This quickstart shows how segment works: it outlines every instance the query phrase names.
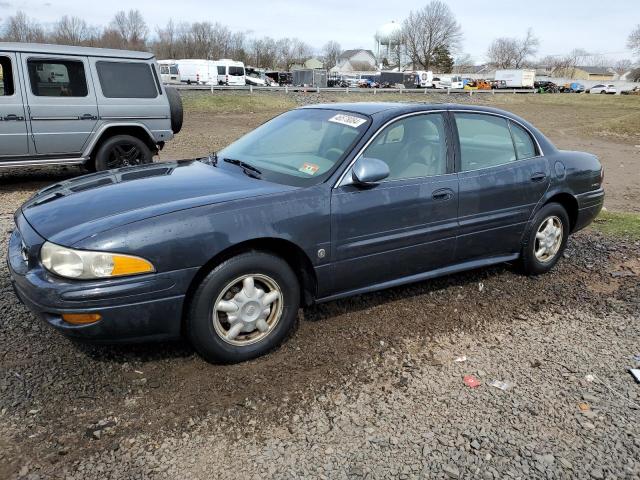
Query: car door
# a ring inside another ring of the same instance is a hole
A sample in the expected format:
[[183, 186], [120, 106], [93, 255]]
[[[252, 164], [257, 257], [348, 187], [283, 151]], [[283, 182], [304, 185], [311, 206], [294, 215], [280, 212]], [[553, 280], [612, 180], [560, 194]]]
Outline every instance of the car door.
[[93, 131], [98, 119], [98, 111], [96, 97], [90, 75], [87, 57], [32, 54], [21, 54], [30, 122], [37, 153], [46, 155], [57, 154], [80, 154]]
[[352, 184], [350, 169], [332, 193], [332, 258], [334, 262], [333, 292], [343, 292], [414, 275], [440, 267], [451, 261], [454, 255], [457, 224], [457, 207], [458, 181], [453, 169], [453, 163], [447, 118], [443, 112], [407, 116], [394, 121], [380, 130], [360, 155], [382, 160], [389, 165], [390, 174], [387, 179], [373, 186], [364, 187]]
[[21, 85], [19, 80], [18, 69], [16, 62], [16, 55], [12, 52], [0, 51], [0, 160], [29, 154], [29, 138]]
[[549, 167], [535, 139], [524, 127], [502, 116], [473, 112], [455, 112], [453, 125], [457, 133], [456, 165], [459, 181], [459, 229], [456, 258], [460, 262], [487, 257], [507, 255], [519, 252], [522, 234], [531, 215], [549, 185]]

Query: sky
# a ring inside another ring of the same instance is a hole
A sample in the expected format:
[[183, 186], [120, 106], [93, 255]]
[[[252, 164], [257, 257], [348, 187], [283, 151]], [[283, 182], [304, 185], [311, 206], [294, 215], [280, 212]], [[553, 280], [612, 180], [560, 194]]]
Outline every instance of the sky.
[[[153, 32], [156, 26], [163, 26], [171, 18], [176, 22], [210, 21], [225, 24], [233, 30], [244, 31], [253, 36], [298, 37], [319, 50], [329, 39], [339, 42], [343, 49], [358, 48], [374, 48], [373, 36], [380, 26], [391, 21], [401, 22], [412, 9], [420, 9], [427, 1], [400, 2], [391, 0], [370, 0], [363, 2], [344, 0], [297, 1], [273, 0], [210, 1], [182, 0], [177, 1], [155, 0], [128, 1], [124, 0], [97, 1], [75, 0], [0, 0], [0, 20], [15, 13], [19, 8], [29, 16], [45, 24], [53, 22], [64, 14], [81, 17], [91, 24], [106, 25], [117, 11], [138, 8]], [[603, 54], [613, 59], [634, 58], [626, 46], [627, 37], [636, 24], [640, 23], [637, 0], [614, 0], [604, 3], [600, 0], [562, 1], [538, 0], [534, 2], [505, 2], [503, 6], [495, 6], [495, 2], [444, 1], [452, 8], [464, 34], [460, 53], [470, 54], [476, 63], [483, 63], [488, 45], [496, 37], [523, 37], [530, 26], [540, 41], [538, 56], [565, 54], [575, 48], [582, 48], [593, 54]]]

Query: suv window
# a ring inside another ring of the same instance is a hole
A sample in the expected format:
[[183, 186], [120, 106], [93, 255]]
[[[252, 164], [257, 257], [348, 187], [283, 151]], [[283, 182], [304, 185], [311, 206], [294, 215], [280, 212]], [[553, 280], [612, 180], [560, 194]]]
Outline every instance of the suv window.
[[431, 176], [446, 173], [447, 154], [446, 137], [444, 119], [441, 114], [423, 114], [405, 118], [387, 126], [365, 150], [362, 156], [380, 159], [387, 163], [390, 171], [389, 180]]
[[516, 161], [514, 145], [506, 118], [483, 114], [469, 113], [456, 113], [455, 118], [459, 139], [461, 155], [461, 171], [465, 171], [481, 169]]
[[0, 96], [12, 96], [14, 92], [13, 74], [11, 61], [9, 57], [0, 56]]
[[123, 62], [97, 61], [96, 67], [103, 95], [107, 98], [154, 98], [158, 96], [158, 91], [154, 79], [151, 67], [148, 63], [136, 62]]
[[28, 59], [27, 63], [32, 93], [37, 96], [56, 97], [87, 97], [88, 91], [84, 66], [81, 61], [73, 60], [41, 59]]
[[529, 133], [519, 125], [513, 122], [510, 122], [510, 126], [516, 150], [517, 158], [522, 159], [531, 158], [537, 156], [538, 154], [535, 144]]

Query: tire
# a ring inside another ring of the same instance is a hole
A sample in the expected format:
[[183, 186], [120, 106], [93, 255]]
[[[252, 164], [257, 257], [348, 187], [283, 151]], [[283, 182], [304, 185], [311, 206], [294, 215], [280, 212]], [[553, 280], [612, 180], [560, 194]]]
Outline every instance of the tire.
[[96, 171], [100, 171], [130, 166], [148, 164], [152, 162], [153, 158], [153, 154], [147, 144], [138, 138], [128, 135], [116, 135], [106, 140], [99, 148], [95, 156], [94, 167]]
[[[295, 328], [300, 300], [300, 289], [296, 275], [285, 261], [274, 255], [253, 251], [238, 255], [222, 262], [211, 271], [201, 282], [194, 293], [189, 304], [186, 325], [187, 338], [200, 356], [210, 363], [238, 363], [266, 354], [281, 344]], [[246, 296], [246, 277], [252, 277], [254, 295]], [[268, 305], [268, 311], [262, 303], [270, 295], [274, 298], [273, 292], [279, 292], [279, 296]], [[255, 319], [258, 312], [264, 322], [260, 329]], [[234, 312], [245, 312], [245, 319], [241, 314], [233, 319]], [[238, 332], [232, 332], [235, 326], [244, 328]], [[258, 288], [266, 293], [259, 296]]]
[[[564, 207], [557, 203], [549, 203], [542, 208], [535, 216], [531, 223], [528, 231], [525, 235], [521, 252], [521, 265], [525, 274], [530, 275], [537, 275], [545, 273], [551, 270], [562, 256], [566, 246], [569, 234], [570, 227], [570, 223], [568, 215]], [[548, 233], [546, 238], [537, 239], [538, 233], [544, 234], [541, 230], [550, 223], [551, 221], [555, 228], [559, 226], [562, 228], [559, 234], [553, 235], [551, 231]], [[549, 249], [541, 249], [543, 242], [547, 242]], [[546, 250], [542, 255], [537, 255], [536, 251]], [[551, 242], [552, 236], [555, 236], [556, 240]]]
[[600, 94], [606, 94], [606, 91], [602, 90], [601, 89]]
[[180, 132], [183, 124], [183, 106], [180, 94], [175, 87], [167, 86], [165, 89], [170, 109], [171, 127], [173, 133], [176, 134]]

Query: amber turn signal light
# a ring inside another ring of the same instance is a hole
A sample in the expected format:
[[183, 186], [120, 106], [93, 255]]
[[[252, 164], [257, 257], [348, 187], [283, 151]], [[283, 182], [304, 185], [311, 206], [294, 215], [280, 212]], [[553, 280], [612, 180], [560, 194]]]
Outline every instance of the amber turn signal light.
[[68, 313], [66, 314], [62, 314], [62, 318], [65, 322], [76, 325], [84, 325], [94, 323], [98, 321], [102, 318], [100, 314], [94, 313]]

